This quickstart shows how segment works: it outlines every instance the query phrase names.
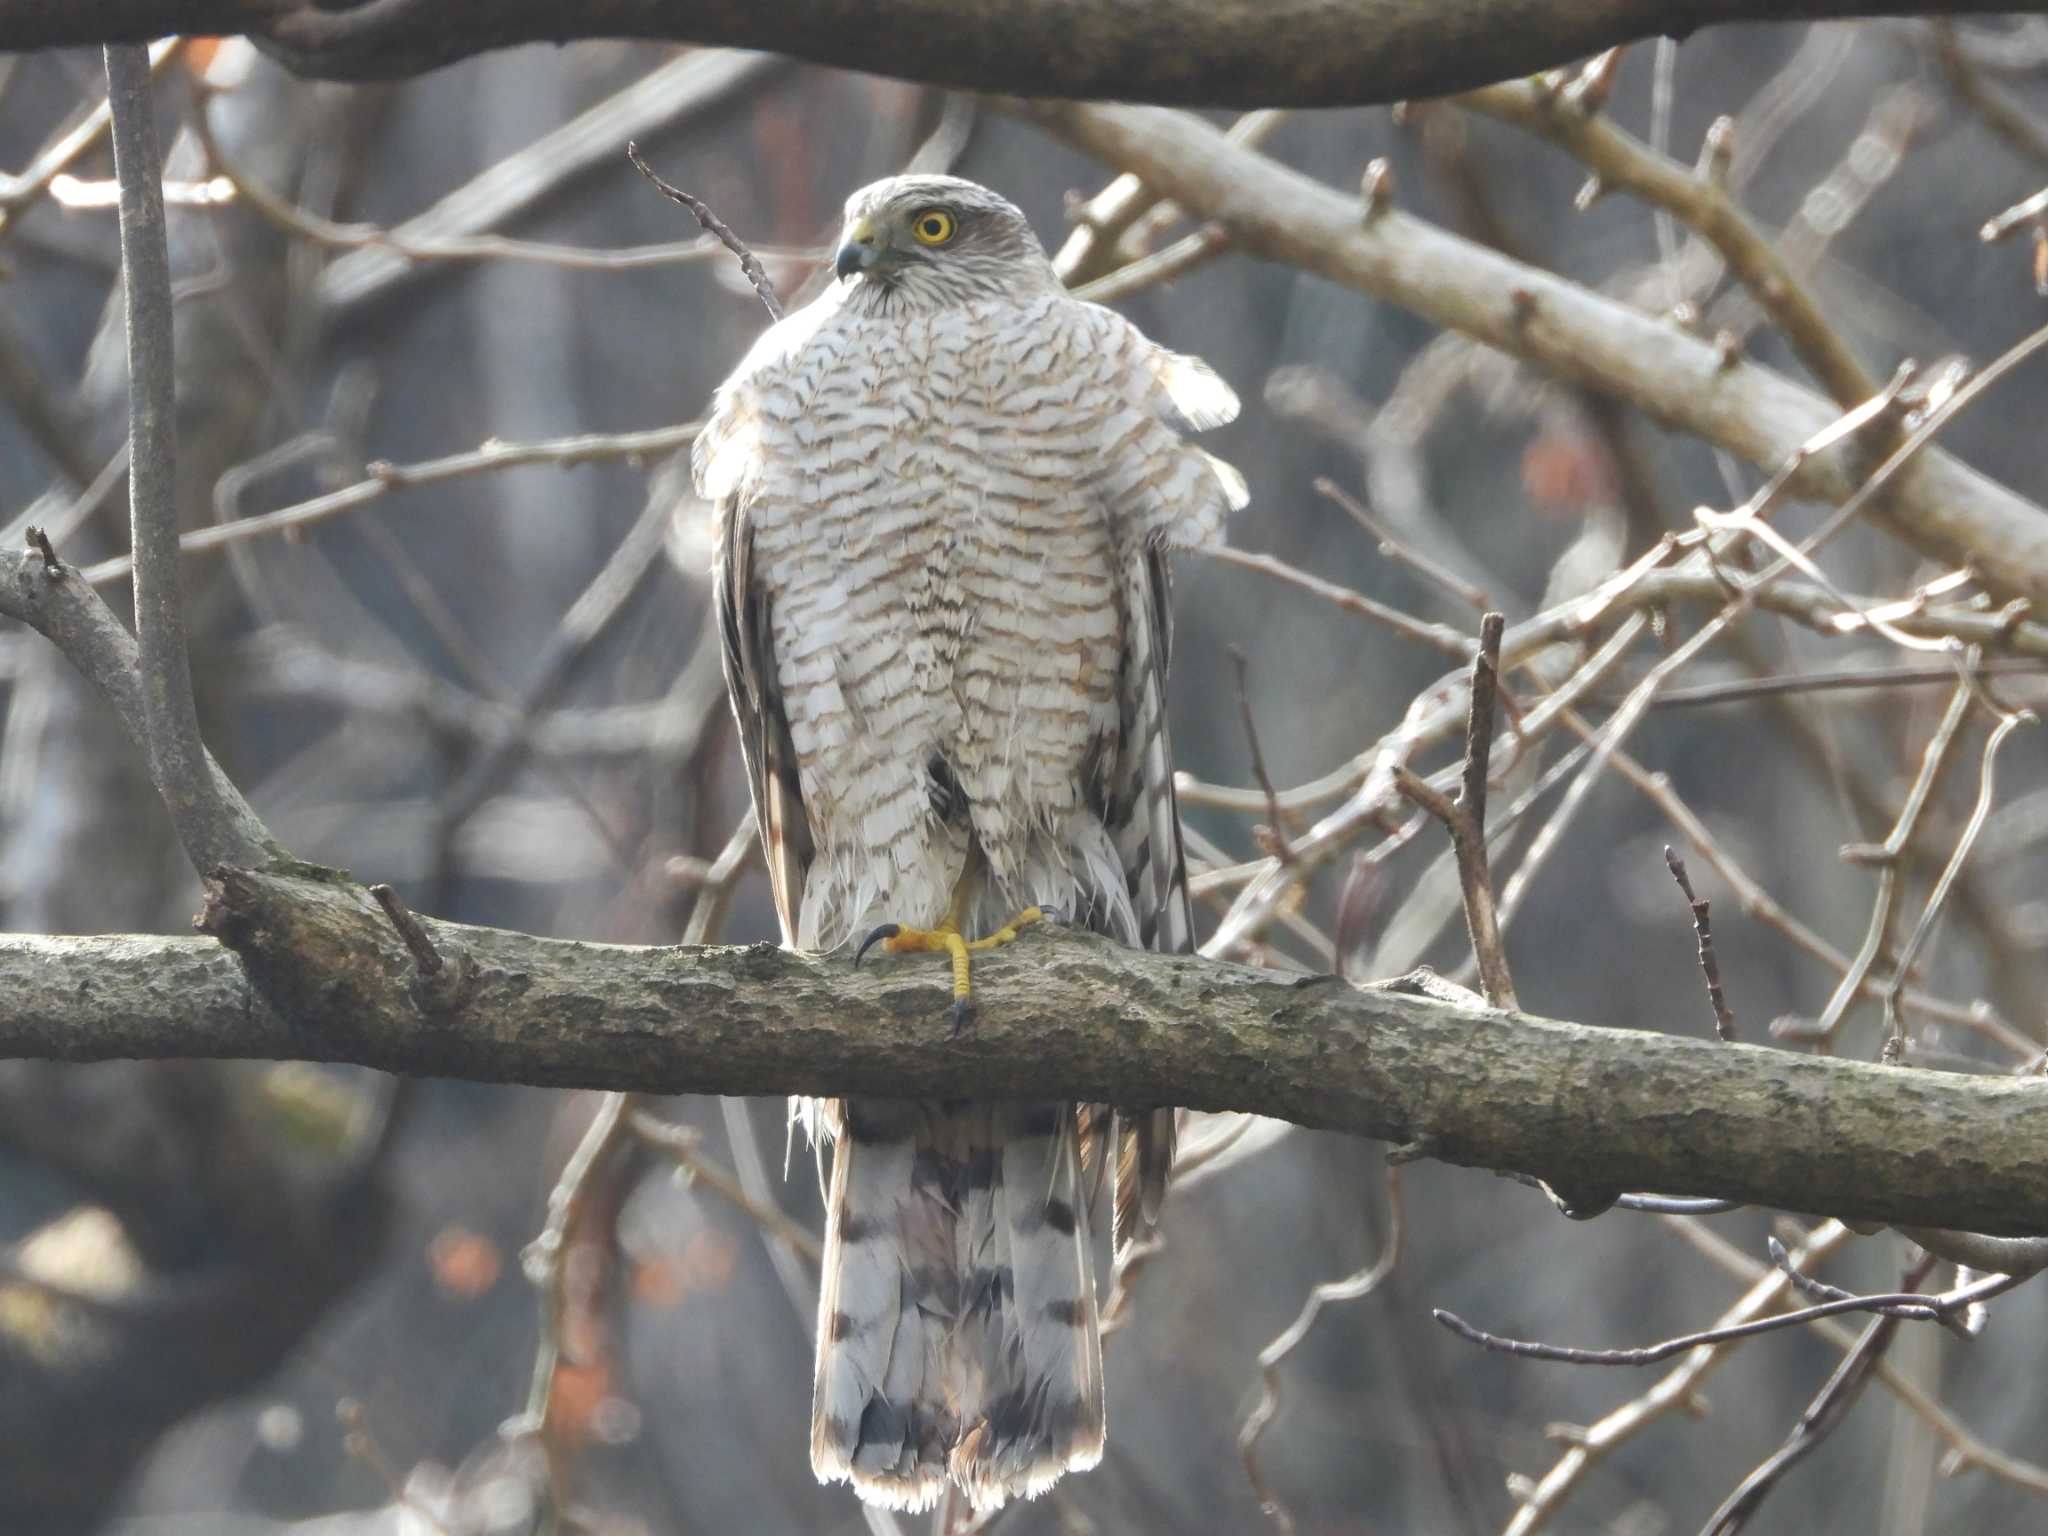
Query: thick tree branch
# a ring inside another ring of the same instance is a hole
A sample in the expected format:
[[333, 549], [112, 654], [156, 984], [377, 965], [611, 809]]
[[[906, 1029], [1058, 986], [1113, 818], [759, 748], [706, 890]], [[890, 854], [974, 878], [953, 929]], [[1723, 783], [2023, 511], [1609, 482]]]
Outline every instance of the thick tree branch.
[[[129, 376], [131, 539], [135, 562], [134, 603], [138, 644], [138, 687], [144, 743], [156, 787], [168, 806], [187, 854], [199, 870], [224, 861], [251, 862], [267, 854], [267, 840], [254, 833], [239, 797], [223, 790], [199, 733], [184, 620], [175, 486], [176, 422], [171, 294], [162, 188], [162, 160], [152, 108], [149, 53], [142, 45], [123, 43], [104, 49], [115, 166], [119, 184], [119, 219]], [[48, 578], [56, 568], [46, 545], [40, 551]]]
[[423, 71], [493, 48], [588, 37], [653, 38], [774, 50], [817, 62], [951, 87], [1038, 96], [1099, 97], [1196, 105], [1346, 105], [1442, 94], [1568, 62], [1624, 42], [1729, 23], [1932, 13], [1973, 14], [2009, 8], [1979, 0], [1549, 0], [1296, 0], [1278, 8], [1264, 0], [893, 0], [880, 7], [867, 0], [585, 0], [357, 0], [0, 0], [0, 39], [17, 48], [144, 40], [172, 33], [246, 33], [302, 74], [339, 78], [383, 77]]
[[[1574, 382], [1633, 403], [1667, 426], [1683, 429], [1774, 472], [1841, 415], [1839, 407], [1768, 368], [1734, 357], [1670, 322], [1494, 252], [1392, 208], [1374, 209], [1253, 151], [1230, 143], [1222, 133], [1189, 114], [1148, 107], [1018, 104], [1018, 110], [1178, 203], [1192, 217], [1217, 222], [1247, 252], [1302, 268], [1411, 310]], [[1988, 582], [2048, 606], [2048, 512], [1937, 449], [1929, 448], [1869, 511], [1869, 516], [1930, 559], [1975, 566]], [[1792, 484], [1796, 493], [1837, 504], [1854, 494], [1860, 483], [1855, 454], [1839, 449], [1805, 460]]]
[[1454, 1164], [1524, 1172], [1577, 1188], [1653, 1188], [1879, 1221], [2018, 1235], [2048, 1233], [2048, 1093], [2038, 1081], [1884, 1067], [1650, 1032], [1597, 1028], [1194, 959], [1153, 956], [1073, 933], [1034, 934], [981, 960], [986, 1005], [967, 1037], [948, 1036], [945, 968], [907, 959], [864, 968], [769, 947], [625, 948], [419, 920], [448, 965], [428, 979], [369, 894], [351, 883], [220, 871], [201, 924], [222, 938], [0, 938], [0, 1055], [84, 1061], [124, 1057], [301, 1058], [490, 1081], [723, 1094], [835, 1093], [1088, 1099], [1246, 1110], [1379, 1138]]

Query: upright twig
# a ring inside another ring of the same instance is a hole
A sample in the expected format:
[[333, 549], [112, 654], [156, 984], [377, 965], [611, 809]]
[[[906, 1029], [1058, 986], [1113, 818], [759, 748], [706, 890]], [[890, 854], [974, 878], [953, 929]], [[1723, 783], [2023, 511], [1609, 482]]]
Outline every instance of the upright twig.
[[1518, 1009], [1493, 892], [1485, 839], [1486, 797], [1504, 615], [1492, 611], [1482, 617], [1480, 642], [1473, 659], [1461, 784], [1456, 800], [1446, 796], [1405, 766], [1395, 768], [1393, 781], [1400, 792], [1443, 824], [1451, 837], [1458, 867], [1467, 925], [1484, 993], [1495, 1007]]
[[1285, 817], [1277, 791], [1266, 764], [1249, 695], [1248, 680], [1248, 661], [1241, 647], [1231, 646], [1228, 653], [1233, 667], [1238, 701], [1254, 775], [1265, 797], [1270, 826], [1271, 851], [1284, 864], [1291, 862], [1292, 857]]
[[1726, 1002], [1710, 925], [1709, 902], [1696, 896], [1683, 858], [1669, 845], [1664, 845], [1663, 854], [1667, 866], [1691, 910], [1698, 946], [1698, 955], [1715, 1021], [1717, 1035], [1724, 1041], [1732, 1043], [1737, 1039], [1734, 1017]]
[[192, 865], [203, 872], [221, 864], [262, 864], [268, 854], [222, 795], [200, 735], [191, 677], [182, 600], [175, 487], [176, 439], [170, 278], [161, 187], [162, 165], [151, 100], [149, 52], [141, 45], [117, 44], [104, 48], [117, 179], [129, 375], [131, 539], [136, 565], [134, 594], [146, 743], [155, 779]]

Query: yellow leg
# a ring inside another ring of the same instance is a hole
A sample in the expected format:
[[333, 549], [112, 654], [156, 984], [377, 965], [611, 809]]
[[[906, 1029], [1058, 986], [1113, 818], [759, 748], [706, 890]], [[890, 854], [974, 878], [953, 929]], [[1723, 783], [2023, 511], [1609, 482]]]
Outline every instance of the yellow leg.
[[955, 890], [951, 912], [938, 926], [926, 930], [892, 923], [880, 925], [865, 938], [854, 956], [856, 967], [869, 948], [879, 942], [886, 954], [927, 952], [948, 954], [952, 965], [954, 1003], [951, 1016], [956, 1030], [964, 1024], [972, 1008], [971, 952], [988, 950], [1015, 941], [1025, 927], [1046, 919], [1047, 914], [1036, 905], [1025, 909], [1000, 929], [984, 937], [969, 941], [962, 936], [960, 926], [967, 882], [965, 876]]
[[967, 944], [967, 948], [976, 951], [992, 949], [1011, 942], [1018, 938], [1023, 928], [1045, 919], [1046, 915], [1042, 909], [1036, 906], [1031, 906], [1018, 913], [1008, 924], [991, 934]]

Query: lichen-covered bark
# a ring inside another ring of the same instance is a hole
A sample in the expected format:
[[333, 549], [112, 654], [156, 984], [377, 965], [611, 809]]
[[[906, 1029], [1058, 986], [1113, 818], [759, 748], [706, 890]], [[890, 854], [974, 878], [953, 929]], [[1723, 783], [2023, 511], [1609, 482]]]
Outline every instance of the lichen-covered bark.
[[718, 1094], [845, 1093], [1057, 1097], [1246, 1110], [1388, 1140], [1450, 1163], [1535, 1174], [1582, 1199], [1625, 1188], [1719, 1196], [1848, 1218], [2016, 1235], [2048, 1233], [2048, 1083], [1829, 1060], [1660, 1033], [1661, 1019], [1632, 1030], [1589, 1027], [1207, 961], [1138, 954], [1081, 934], [1040, 931], [976, 962], [981, 1011], [965, 1036], [949, 1036], [945, 968], [913, 956], [864, 966], [767, 947], [635, 948], [555, 940], [421, 919], [449, 963], [431, 983], [417, 981], [410, 956], [369, 896], [348, 882], [218, 871], [201, 923], [214, 938], [0, 938], [0, 1054], [84, 1061], [129, 1056], [306, 1058], [481, 1080]]

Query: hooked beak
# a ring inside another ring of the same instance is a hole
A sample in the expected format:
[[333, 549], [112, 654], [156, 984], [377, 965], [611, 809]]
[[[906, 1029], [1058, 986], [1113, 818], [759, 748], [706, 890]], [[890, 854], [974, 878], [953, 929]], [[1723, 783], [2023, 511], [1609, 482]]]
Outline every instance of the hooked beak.
[[868, 218], [860, 218], [848, 225], [843, 242], [837, 252], [834, 267], [836, 277], [842, 279], [872, 271], [890, 254], [890, 248], [881, 231]]

